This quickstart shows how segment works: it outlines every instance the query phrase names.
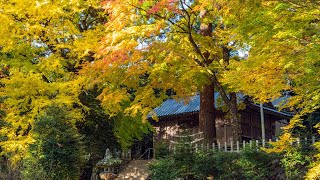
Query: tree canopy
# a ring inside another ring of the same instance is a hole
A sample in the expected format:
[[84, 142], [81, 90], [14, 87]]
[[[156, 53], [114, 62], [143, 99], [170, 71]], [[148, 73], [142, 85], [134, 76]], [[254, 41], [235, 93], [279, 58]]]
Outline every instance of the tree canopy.
[[[235, 42], [236, 38], [230, 30], [234, 26], [222, 20], [223, 13], [219, 3], [211, 3], [204, 1], [169, 1], [165, 0], [157, 2], [144, 0], [146, 1], [105, 1], [104, 6], [110, 17], [106, 25], [106, 34], [96, 60], [92, 63], [88, 64], [82, 72], [91, 76], [90, 82], [94, 84], [102, 84], [103, 91], [99, 97], [104, 107], [111, 113], [122, 111], [132, 116], [141, 115], [144, 120], [148, 117], [154, 108], [162, 103], [164, 99], [168, 98], [168, 90], [173, 91], [176, 98], [187, 98], [196, 93], [204, 91], [208, 84], [214, 84], [220, 93], [223, 100], [228, 107], [235, 120], [232, 124], [239, 124], [239, 118], [237, 114], [237, 106], [234, 94], [229, 96], [230, 91], [220, 83], [220, 76], [227, 70], [230, 60], [239, 60], [236, 51], [241, 47]], [[207, 98], [213, 96], [213, 88]], [[122, 104], [127, 104], [124, 110]], [[211, 127], [208, 123], [207, 127]]]
[[[35, 143], [34, 134], [35, 121], [48, 107], [56, 106], [67, 111], [70, 118], [65, 120], [77, 126], [79, 132], [85, 136], [86, 146], [91, 138], [97, 138], [96, 131], [87, 128], [94, 128], [99, 124], [104, 124], [97, 129], [106, 128], [111, 128], [104, 131], [111, 138], [117, 137], [123, 147], [128, 147], [135, 138], [139, 138], [149, 131], [148, 124], [142, 124], [139, 118], [134, 118], [125, 117], [121, 122], [128, 125], [121, 125], [120, 121], [114, 125], [114, 121], [110, 119], [110, 115], [102, 111], [99, 101], [95, 99], [99, 90], [94, 86], [86, 86], [86, 75], [78, 73], [86, 62], [92, 62], [100, 44], [100, 40], [104, 37], [104, 24], [108, 18], [108, 14], [102, 8], [99, 0], [91, 0], [88, 1], [0, 1], [0, 19], [2, 23], [0, 30], [1, 34], [0, 47], [0, 78], [1, 113], [1, 119], [0, 138], [1, 153], [10, 157], [11, 162], [17, 162], [26, 154], [30, 145]], [[116, 140], [111, 140], [107, 145], [114, 146]], [[89, 142], [90, 150], [97, 151], [93, 148]], [[87, 133], [94, 131], [93, 135]], [[122, 132], [124, 136], [118, 135]], [[118, 128], [112, 129], [115, 125]], [[127, 128], [125, 132], [122, 128]], [[100, 122], [104, 120], [109, 122]], [[137, 129], [133, 128], [139, 125]], [[102, 145], [97, 148], [106, 146]]]
[[83, 86], [83, 78], [79, 76], [77, 72], [82, 62], [92, 59], [92, 55], [96, 52], [96, 47], [103, 33], [103, 24], [107, 17], [101, 10], [99, 1], [26, 1], [0, 1], [0, 19], [2, 23], [0, 28], [1, 36], [0, 44], [1, 50], [0, 54], [1, 68], [4, 75], [1, 79], [1, 96], [4, 100], [3, 108], [6, 112], [5, 122], [7, 122], [7, 126], [1, 128], [1, 134], [6, 137], [6, 141], [1, 142], [1, 147], [3, 152], [16, 154], [16, 159], [20, 159], [20, 152], [25, 152], [29, 144], [33, 142], [33, 138], [28, 133], [33, 126], [34, 122], [38, 115], [48, 107], [53, 105], [70, 110], [67, 112], [74, 117], [74, 120], [82, 119], [81, 109], [86, 109], [81, 104], [78, 98]]
[[[274, 151], [282, 151], [290, 149], [290, 140], [297, 138], [293, 132], [297, 127], [304, 128], [303, 119], [308, 115], [319, 109], [320, 73], [319, 62], [320, 48], [319, 44], [320, 38], [319, 24], [320, 18], [320, 4], [316, 1], [296, 1], [292, 0], [284, 1], [265, 1], [257, 1], [256, 6], [247, 6], [252, 1], [245, 1], [240, 3], [227, 6], [235, 14], [225, 17], [231, 22], [238, 23], [234, 29], [240, 40], [248, 47], [249, 55], [247, 60], [230, 64], [230, 70], [224, 74], [223, 81], [235, 90], [239, 90], [261, 102], [269, 101], [281, 96], [289, 96], [288, 101], [282, 104], [282, 108], [288, 108], [295, 114], [294, 118], [290, 120], [290, 124], [285, 127], [285, 133], [281, 136], [281, 140], [275, 144]], [[319, 170], [319, 165], [317, 165], [308, 173], [307, 178], [312, 179], [316, 177]], [[233, 6], [242, 6], [241, 11], [234, 11]]]
[[247, 61], [235, 62], [232, 65], [232, 70], [225, 74], [225, 82], [234, 88], [255, 97], [261, 101], [268, 101], [280, 96], [288, 91], [292, 96], [289, 106], [294, 107], [298, 111], [303, 109], [307, 113], [311, 110], [319, 107], [319, 78], [319, 42], [319, 3], [312, 1], [308, 2], [292, 1], [261, 1], [259, 6], [255, 8], [245, 3], [242, 4], [242, 11], [237, 12], [228, 19], [239, 22], [234, 30], [235, 30], [241, 39], [248, 46], [249, 54]]
[[[187, 98], [199, 92], [206, 98], [212, 96], [214, 91], [219, 91], [221, 98], [228, 107], [231, 123], [234, 127], [236, 140], [241, 130], [235, 93], [241, 92], [253, 98], [258, 102], [267, 102], [283, 95], [290, 95], [289, 99], [281, 108], [288, 108], [295, 114], [280, 141], [275, 144], [275, 150], [280, 151], [289, 147], [288, 139], [295, 138], [293, 132], [296, 126], [303, 127], [302, 118], [320, 108], [320, 46], [320, 3], [315, 0], [304, 1], [292, 0], [230, 0], [209, 0], [160, 0], [156, 1], [146, 0], [82, 0], [54, 1], [0, 0], [0, 138], [1, 154], [8, 155], [13, 162], [17, 162], [25, 155], [31, 152], [31, 145], [44, 141], [38, 128], [39, 119], [54, 121], [54, 114], [46, 114], [49, 108], [63, 109], [67, 118], [61, 117], [59, 123], [68, 125], [64, 131], [73, 133], [78, 141], [79, 132], [89, 136], [92, 131], [85, 130], [99, 124], [104, 127], [110, 127], [123, 147], [128, 147], [137, 138], [151, 129], [146, 120], [150, 117], [157, 118], [152, 110], [169, 97], [180, 98]], [[114, 119], [110, 124], [101, 123], [103, 119]], [[311, 172], [318, 172], [320, 166], [316, 164]], [[211, 116], [206, 120], [212, 120], [215, 116]], [[204, 123], [204, 127], [214, 124]], [[78, 127], [78, 133], [73, 127]]]
[[301, 118], [305, 115], [311, 113], [319, 108], [319, 92], [320, 88], [319, 77], [320, 73], [319, 69], [319, 42], [320, 38], [319, 27], [319, 3], [315, 1], [306, 2], [294, 1], [261, 1], [259, 6], [255, 8], [248, 8], [247, 4], [242, 4], [243, 9], [235, 14], [237, 18], [229, 16], [230, 19], [239, 22], [235, 30], [242, 40], [249, 48], [249, 56], [247, 60], [239, 62], [235, 62], [230, 65], [230, 70], [224, 76], [224, 82], [236, 90], [240, 90], [246, 94], [254, 97], [258, 100], [263, 102], [272, 100], [283, 95], [290, 95], [289, 101], [284, 104], [282, 108], [289, 108], [295, 113], [295, 117], [290, 121], [290, 125], [286, 127], [289, 133], [296, 126], [302, 126]]

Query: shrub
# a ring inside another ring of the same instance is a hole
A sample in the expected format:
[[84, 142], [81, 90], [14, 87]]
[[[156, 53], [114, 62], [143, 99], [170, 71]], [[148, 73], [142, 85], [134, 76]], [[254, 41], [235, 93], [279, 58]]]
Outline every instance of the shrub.
[[151, 172], [150, 176], [152, 180], [160, 180], [169, 179], [167, 180], [179, 178], [181, 174], [179, 167], [176, 166], [175, 163], [174, 159], [173, 159], [169, 157], [165, 158], [158, 160], [154, 163], [149, 166]]
[[281, 159], [281, 163], [285, 170], [285, 172], [287, 179], [303, 179], [307, 171], [307, 166], [311, 164], [313, 153], [315, 153], [311, 150], [305, 149], [300, 148], [302, 147], [292, 147], [287, 149], [283, 155], [283, 158]]
[[27, 156], [24, 160], [24, 168], [22, 172], [23, 176], [23, 179], [43, 179], [70, 180], [79, 179], [81, 166], [84, 164], [84, 149], [81, 142], [81, 138], [72, 122], [72, 119], [68, 115], [66, 110], [56, 107], [50, 107], [35, 120], [34, 126], [31, 131], [35, 141], [29, 148]]
[[208, 152], [204, 151], [200, 151], [195, 154], [196, 156], [192, 169], [193, 176], [197, 179], [205, 179], [209, 176], [213, 175], [215, 180], [216, 179], [235, 179], [240, 178], [241, 180], [241, 168], [238, 164], [237, 162], [239, 158], [239, 154], [237, 153], [225, 152], [216, 152], [210, 151]]
[[[275, 154], [269, 154], [257, 148], [253, 147], [254, 148], [247, 148], [241, 151], [239, 160], [238, 161], [238, 165], [241, 167], [243, 175], [245, 179], [249, 179], [256, 180], [272, 178], [273, 174], [272, 163], [277, 161], [275, 160], [279, 158], [279, 156]], [[275, 166], [274, 166], [273, 168], [280, 168]]]
[[165, 145], [159, 145], [163, 147], [163, 152], [164, 154], [160, 160], [150, 166], [151, 172], [151, 178], [154, 179], [174, 179], [180, 177], [180, 178], [185, 177], [190, 177], [193, 175], [192, 172], [192, 166], [194, 165], [195, 161], [195, 157], [194, 150], [190, 143], [188, 143], [190, 139], [186, 136], [186, 138], [181, 138], [179, 142], [177, 143], [175, 151], [171, 156], [167, 156], [165, 155], [166, 151], [164, 151], [166, 147]]
[[195, 155], [194, 162], [191, 168], [191, 172], [193, 173], [194, 178], [199, 179], [206, 179], [208, 176], [216, 174], [217, 171], [215, 163], [215, 159], [213, 155], [213, 154], [207, 152], [201, 151], [197, 153], [195, 153]]
[[215, 179], [243, 179], [242, 174], [242, 170], [238, 163], [239, 157], [240, 155], [236, 153], [226, 152], [219, 152], [221, 153], [216, 153], [214, 156], [214, 164], [216, 169], [216, 173], [214, 175]]
[[205, 152], [189, 153], [186, 151], [181, 151], [169, 157], [158, 160], [150, 166], [151, 174], [151, 179], [174, 179], [179, 177], [184, 178], [188, 177], [188, 179], [204, 179], [210, 175], [214, 175], [215, 179], [234, 179], [239, 177], [239, 171], [240, 169], [236, 162], [239, 155], [236, 153], [217, 153]]
[[160, 158], [164, 158], [168, 156], [169, 154], [169, 147], [167, 142], [163, 140], [162, 141], [158, 141], [155, 146], [155, 157], [159, 159]]
[[152, 179], [170, 179], [186, 177], [194, 179], [206, 179], [208, 176], [213, 175], [215, 179], [278, 179], [281, 177], [273, 173], [274, 168], [282, 168], [277, 164], [272, 164], [280, 157], [274, 154], [269, 154], [263, 151], [253, 147], [254, 148], [247, 148], [240, 153], [224, 152], [202, 151], [195, 152], [191, 151], [187, 151], [188, 147], [184, 150], [176, 151], [176, 153], [166, 158], [164, 158], [151, 165], [150, 169], [152, 173], [151, 176]]

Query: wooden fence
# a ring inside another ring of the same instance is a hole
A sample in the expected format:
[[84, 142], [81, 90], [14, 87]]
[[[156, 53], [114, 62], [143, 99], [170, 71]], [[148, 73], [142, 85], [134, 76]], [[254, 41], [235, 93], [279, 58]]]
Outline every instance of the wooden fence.
[[[240, 141], [232, 142], [233, 141], [227, 142], [219, 142], [210, 144], [206, 144], [204, 143], [203, 134], [202, 132], [198, 132], [192, 134], [188, 133], [172, 135], [169, 139], [169, 151], [171, 152], [175, 152], [178, 146], [182, 146], [186, 145], [190, 146], [197, 151], [198, 150], [208, 150], [224, 152], [239, 152], [247, 147], [272, 147], [271, 142], [274, 142], [279, 140], [277, 139], [273, 140], [269, 139], [268, 141], [262, 140], [253, 140], [238, 142]], [[300, 146], [303, 148], [308, 148], [312, 147], [315, 142], [320, 140], [320, 139], [314, 136], [312, 137], [308, 137], [292, 139], [289, 143], [293, 146], [297, 146], [296, 147]]]
[[183, 145], [181, 146], [188, 145], [194, 148], [195, 148], [201, 145], [204, 141], [203, 132], [200, 132], [199, 129], [194, 129], [196, 128], [192, 129], [184, 130], [183, 132], [179, 132], [176, 134], [172, 135], [168, 135], [169, 145], [169, 150], [170, 152], [174, 152], [178, 146]]

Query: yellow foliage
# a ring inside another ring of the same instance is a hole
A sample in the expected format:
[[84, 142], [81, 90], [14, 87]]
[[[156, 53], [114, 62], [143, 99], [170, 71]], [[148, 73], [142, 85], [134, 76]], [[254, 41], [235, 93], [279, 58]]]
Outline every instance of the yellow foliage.
[[[160, 104], [167, 98], [166, 91], [169, 90], [174, 91], [177, 97], [188, 97], [201, 89], [203, 85], [211, 82], [211, 77], [218, 71], [217, 76], [222, 75], [226, 69], [228, 62], [219, 63], [222, 58], [222, 46], [227, 46], [231, 49], [236, 48], [235, 46], [227, 43], [235, 40], [235, 34], [226, 27], [223, 27], [216, 12], [223, 13], [210, 1], [194, 1], [196, 2], [160, 0], [162, 1], [148, 1], [115, 0], [113, 1], [105, 1], [104, 6], [109, 16], [109, 20], [106, 24], [105, 38], [102, 40], [100, 50], [95, 62], [87, 65], [81, 73], [89, 75], [88, 81], [89, 87], [99, 83], [104, 90], [100, 96], [104, 107], [114, 113], [122, 111], [121, 103], [131, 101], [124, 111], [128, 115], [134, 116], [141, 115], [144, 121], [152, 109]], [[199, 33], [199, 23], [211, 23], [217, 21], [216, 27], [210, 36], [204, 36]], [[210, 53], [208, 65], [204, 65], [203, 53]], [[200, 15], [203, 10], [207, 11], [206, 16], [201, 19]]]
[[[319, 62], [320, 48], [319, 43], [320, 39], [319, 26], [320, 4], [315, 1], [285, 1], [281, 0], [269, 1], [265, 0], [257, 1], [247, 1], [229, 1], [227, 5], [233, 13], [224, 17], [231, 23], [237, 24], [236, 28], [232, 29], [242, 42], [248, 49], [249, 55], [246, 60], [238, 62], [232, 62], [230, 65], [230, 70], [223, 75], [223, 81], [232, 88], [239, 90], [248, 95], [252, 96], [259, 101], [267, 102], [282, 95], [286, 91], [294, 94], [282, 108], [288, 108], [296, 112], [294, 118], [290, 120], [289, 125], [284, 128], [285, 132], [269, 151], [281, 152], [290, 148], [290, 142], [296, 138], [291, 133], [295, 127], [303, 127], [302, 117], [309, 114], [320, 108], [319, 94], [320, 92], [319, 80], [320, 74]], [[312, 179], [317, 177], [319, 167], [317, 161], [314, 166], [307, 175], [307, 178]]]
[[[81, 109], [85, 109], [80, 102], [78, 98], [80, 93], [83, 89], [85, 77], [77, 73], [85, 61], [92, 61], [94, 55], [100, 45], [99, 42], [103, 35], [104, 26], [103, 25], [107, 17], [105, 13], [101, 9], [99, 0], [86, 0], [48, 1], [40, 0], [36, 1], [20, 0], [0, 0], [0, 68], [8, 68], [7, 76], [0, 78], [0, 87], [1, 107], [7, 114], [3, 121], [7, 124], [0, 129], [0, 136], [5, 137], [5, 141], [0, 142], [2, 153], [8, 155], [16, 162], [20, 160], [24, 155], [27, 150], [28, 145], [33, 142], [30, 134], [32, 133], [31, 129], [35, 118], [46, 108], [53, 105], [67, 108], [74, 119], [72, 120], [82, 119]], [[75, 105], [80, 108], [74, 108]]]
[[310, 169], [309, 170], [307, 174], [306, 175], [305, 179], [308, 180], [315, 180], [320, 178], [320, 163], [317, 164]]

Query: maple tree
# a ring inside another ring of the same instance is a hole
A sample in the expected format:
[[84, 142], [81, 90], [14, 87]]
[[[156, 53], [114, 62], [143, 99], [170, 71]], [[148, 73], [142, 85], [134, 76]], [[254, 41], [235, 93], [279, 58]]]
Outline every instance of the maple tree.
[[[168, 91], [173, 91], [177, 98], [186, 98], [199, 91], [201, 96], [200, 125], [208, 142], [213, 142], [215, 137], [214, 122], [214, 90], [219, 91], [222, 99], [229, 109], [233, 130], [234, 140], [240, 139], [241, 130], [235, 93], [239, 90], [261, 102], [275, 98], [288, 91], [293, 95], [287, 105], [297, 112], [278, 144], [277, 150], [288, 148], [288, 140], [293, 137], [291, 130], [297, 126], [302, 126], [301, 117], [319, 108], [319, 3], [315, 1], [276, 0], [272, 1], [260, 0], [207, 1], [161, 0], [157, 1], [145, 0], [119, 0], [105, 1], [103, 5], [106, 11], [102, 9], [98, 0], [42, 1], [12, 0], [8, 1], [0, 0], [0, 63], [0, 100], [1, 104], [0, 139], [1, 153], [8, 155], [13, 162], [19, 161], [30, 149], [30, 144], [34, 144], [38, 135], [34, 130], [36, 120], [50, 107], [63, 108], [68, 114], [70, 123], [85, 127], [86, 123], [80, 120], [97, 115], [100, 120], [115, 115], [115, 134], [122, 146], [129, 147], [134, 138], [138, 138], [149, 130], [149, 126], [140, 122], [141, 118], [145, 120], [153, 109], [168, 98]], [[239, 56], [232, 54], [239, 50], [250, 53], [248, 59], [239, 61]], [[87, 97], [100, 92], [97, 102], [85, 102]], [[319, 170], [319, 162], [309, 171], [310, 180]], [[88, 92], [97, 86], [99, 90]]]
[[[291, 96], [287, 102], [281, 108], [290, 108], [295, 114], [294, 118], [290, 120], [290, 124], [285, 128], [285, 132], [282, 136], [280, 141], [276, 143], [274, 148], [277, 152], [290, 149], [290, 141], [297, 137], [292, 133], [295, 127], [303, 127], [303, 117], [319, 109], [320, 101], [319, 95], [320, 89], [320, 68], [319, 63], [320, 53], [320, 48], [319, 44], [320, 40], [319, 24], [320, 18], [320, 5], [318, 1], [297, 1], [293, 0], [265, 1], [256, 1], [256, 6], [248, 6], [250, 1], [241, 2], [233, 1], [233, 5], [242, 7], [240, 11], [233, 11], [231, 5], [229, 10], [234, 12], [233, 16], [225, 17], [232, 21], [238, 22], [237, 27], [233, 29], [238, 35], [239, 39], [248, 46], [249, 52], [249, 56], [246, 61], [234, 62], [229, 66], [231, 70], [224, 74], [224, 82], [235, 90], [240, 90], [245, 93], [254, 97], [261, 102], [266, 102], [285, 94], [290, 94]], [[308, 173], [307, 178], [314, 179], [319, 173], [319, 163]]]
[[[291, 107], [297, 113], [296, 117], [291, 122], [291, 126], [288, 126], [289, 129], [302, 123], [298, 119], [303, 115], [310, 113], [319, 108], [319, 60], [319, 33], [318, 29], [319, 25], [319, 3], [311, 1], [309, 2], [285, 1], [261, 1], [261, 7], [256, 9], [261, 13], [257, 16], [242, 16], [243, 25], [238, 27], [236, 31], [242, 35], [243, 41], [247, 43], [250, 48], [250, 53], [249, 58], [245, 61], [235, 62], [229, 67], [233, 70], [227, 72], [224, 77], [224, 81], [229, 84], [231, 88], [234, 88], [254, 97], [261, 101], [268, 101], [280, 96], [285, 92], [289, 92], [293, 94], [286, 106]], [[248, 9], [243, 8], [243, 14], [250, 14]]]
[[[86, 86], [86, 77], [78, 73], [84, 62], [92, 62], [100, 44], [99, 42], [104, 35], [104, 24], [109, 16], [103, 11], [99, 0], [61, 1], [18, 1], [9, 1], [0, 1], [0, 19], [2, 23], [0, 30], [1, 34], [0, 47], [0, 83], [1, 109], [7, 114], [1, 118], [0, 129], [0, 139], [1, 155], [5, 155], [13, 165], [21, 165], [21, 159], [31, 151], [30, 147], [39, 142], [35, 140], [39, 133], [35, 131], [35, 120], [49, 108], [53, 106], [63, 109], [68, 112], [68, 117], [74, 117], [65, 119], [76, 126], [80, 134], [84, 136], [85, 148], [92, 153], [99, 153], [103, 154], [106, 147], [112, 147], [118, 145], [115, 141], [119, 141], [123, 147], [129, 147], [135, 138], [139, 139], [145, 133], [149, 132], [148, 124], [141, 124], [140, 119], [130, 119], [126, 117], [121, 121], [114, 123], [115, 118], [111, 119], [109, 115], [104, 112], [95, 98], [98, 91], [94, 86]], [[91, 158], [94, 163], [100, 158], [99, 154]], [[107, 130], [100, 131], [104, 128], [111, 128]], [[91, 139], [96, 139], [95, 143]], [[104, 140], [100, 139], [107, 136]], [[115, 137], [119, 138], [109, 140]]]
[[200, 127], [204, 132], [206, 140], [211, 143], [215, 139], [214, 95], [214, 89], [220, 92], [221, 97], [230, 110], [231, 123], [233, 127], [234, 141], [241, 138], [240, 118], [238, 113], [235, 93], [231, 93], [221, 84], [219, 79], [223, 72], [227, 70], [230, 59], [235, 58], [231, 56], [231, 51], [237, 49], [233, 45], [233, 36], [229, 33], [228, 26], [221, 21], [219, 4], [204, 1], [160, 0], [162, 1], [105, 1], [104, 5], [110, 17], [106, 25], [106, 35], [102, 42], [103, 44], [95, 62], [87, 65], [82, 73], [91, 75], [90, 83], [101, 84], [102, 92], [99, 97], [106, 110], [115, 114], [123, 110], [122, 104], [127, 104], [124, 112], [132, 116], [141, 115], [143, 119], [147, 118], [153, 108], [159, 105], [168, 97], [166, 91], [173, 90], [176, 94], [175, 98], [186, 98], [200, 91], [201, 100], [200, 117]]

